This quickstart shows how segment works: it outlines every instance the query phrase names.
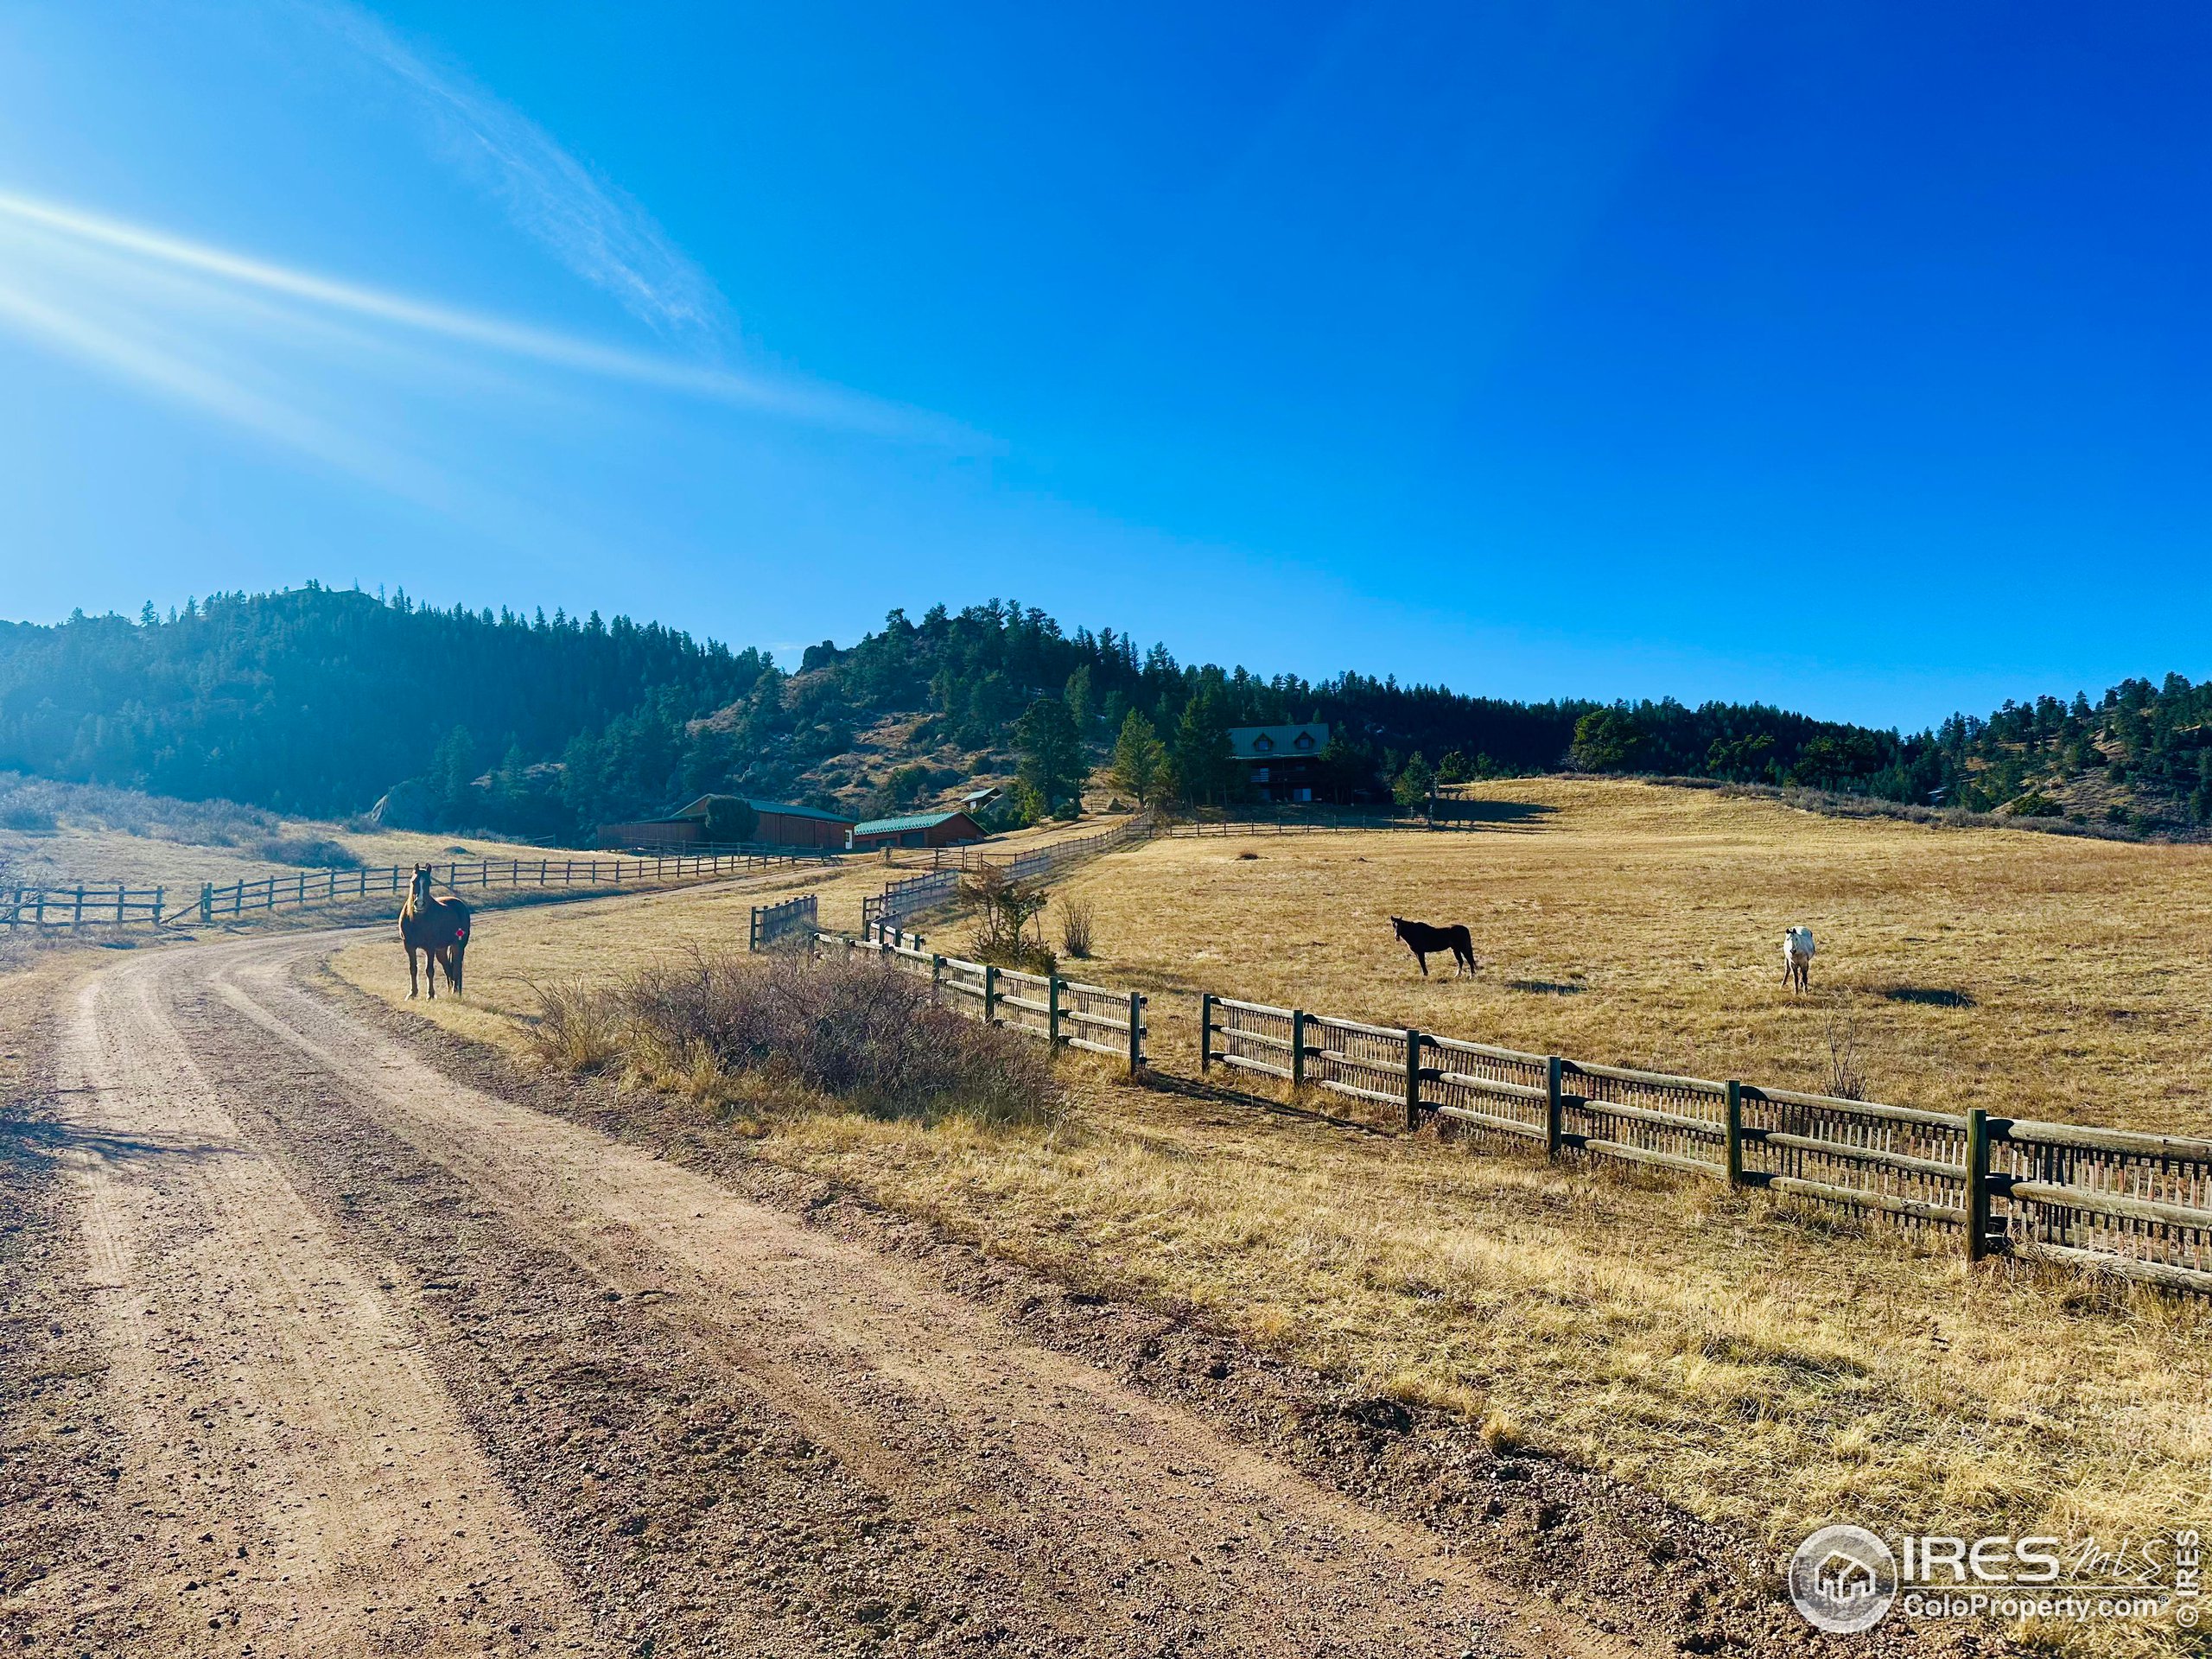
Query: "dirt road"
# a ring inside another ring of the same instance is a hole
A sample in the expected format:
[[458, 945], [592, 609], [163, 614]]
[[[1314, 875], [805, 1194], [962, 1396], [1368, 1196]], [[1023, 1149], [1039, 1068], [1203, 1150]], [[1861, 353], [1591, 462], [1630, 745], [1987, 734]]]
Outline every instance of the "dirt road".
[[1633, 1649], [1486, 1578], [1429, 1532], [1365, 1511], [1102, 1370], [1043, 1347], [906, 1265], [587, 1128], [455, 1083], [392, 1035], [306, 988], [298, 977], [343, 935], [300, 935], [136, 954], [88, 982], [60, 1033], [60, 1147], [86, 1245], [85, 1319], [109, 1367], [103, 1420], [115, 1439], [100, 1529], [0, 1609], [0, 1629], [54, 1649], [190, 1654], [940, 1652], [1153, 1654], [1616, 1655]]

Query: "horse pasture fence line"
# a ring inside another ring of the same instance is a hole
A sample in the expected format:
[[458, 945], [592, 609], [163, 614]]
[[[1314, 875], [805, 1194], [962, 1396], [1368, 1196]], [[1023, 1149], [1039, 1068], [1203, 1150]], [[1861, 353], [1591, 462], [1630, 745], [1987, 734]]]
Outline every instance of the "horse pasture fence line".
[[932, 849], [932, 868], [974, 871], [988, 867], [1001, 868], [1014, 880], [1032, 880], [1052, 874], [1075, 863], [1136, 842], [1147, 840], [1159, 833], [1159, 825], [1148, 811], [1132, 815], [1110, 828], [1084, 836], [1069, 838], [1018, 852], [992, 852], [977, 846]]
[[1444, 816], [1431, 818], [1424, 816], [1339, 814], [1310, 818], [1233, 816], [1195, 818], [1166, 825], [1159, 833], [1170, 837], [1184, 838], [1352, 833], [1432, 833], [1472, 831], [1490, 828], [1486, 821]]
[[[0, 925], [75, 929], [94, 925], [214, 924], [286, 909], [325, 906], [403, 894], [413, 878], [412, 865], [310, 871], [226, 884], [200, 883], [195, 893], [191, 887], [15, 887], [0, 904]], [[609, 889], [812, 865], [819, 861], [809, 856], [746, 853], [603, 858], [512, 859], [432, 863], [433, 880], [454, 892], [488, 893], [584, 887]]]
[[983, 1023], [1023, 1033], [1052, 1045], [1096, 1053], [1122, 1061], [1132, 1076], [1147, 1069], [1146, 1009], [1149, 1000], [1141, 993], [1096, 986], [1053, 976], [1040, 976], [930, 952], [912, 936], [891, 929], [864, 939], [817, 930], [810, 936], [810, 957], [852, 962], [873, 957], [892, 969], [929, 981], [932, 1003], [955, 1008]]
[[748, 951], [758, 952], [788, 937], [811, 933], [818, 925], [817, 894], [807, 893], [764, 906], [753, 906], [749, 914]]
[[1393, 1109], [1409, 1132], [1433, 1120], [1472, 1134], [1541, 1146], [1548, 1156], [1621, 1160], [1767, 1192], [1834, 1211], [1878, 1216], [1911, 1229], [1955, 1231], [1971, 1261], [1998, 1254], [2060, 1262], [2174, 1289], [2212, 1294], [2212, 1141], [2002, 1118], [1980, 1109], [1953, 1114], [1582, 1062], [1208, 995], [1200, 996], [1199, 1063], [1336, 1093]]
[[1149, 814], [1137, 814], [1105, 830], [1016, 853], [995, 854], [976, 847], [934, 849], [931, 869], [889, 883], [880, 895], [867, 896], [862, 902], [862, 933], [869, 938], [879, 926], [893, 926], [957, 901], [961, 875], [989, 868], [1004, 872], [1009, 879], [1027, 881], [1046, 879], [1086, 860], [1152, 837], [1158, 829]]
[[158, 923], [164, 911], [168, 889], [162, 886], [138, 888], [118, 885], [60, 887], [13, 887], [0, 902], [0, 925], [75, 928], [89, 925], [122, 925], [130, 923]]

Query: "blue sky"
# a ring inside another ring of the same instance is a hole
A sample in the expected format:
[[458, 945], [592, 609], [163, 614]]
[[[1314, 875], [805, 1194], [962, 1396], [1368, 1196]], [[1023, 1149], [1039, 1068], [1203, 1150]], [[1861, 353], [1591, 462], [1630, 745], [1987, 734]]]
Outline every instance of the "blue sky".
[[1910, 727], [2014, 696], [2212, 667], [2208, 280], [2212, 275], [2212, 14], [2190, 6], [1649, 4], [854, 6], [10, 3], [0, 36], [0, 614], [37, 619], [320, 578], [472, 603], [627, 611], [747, 645], [850, 639], [891, 608], [1006, 596], [1256, 670], [1388, 671], [1497, 696], [1735, 696]]

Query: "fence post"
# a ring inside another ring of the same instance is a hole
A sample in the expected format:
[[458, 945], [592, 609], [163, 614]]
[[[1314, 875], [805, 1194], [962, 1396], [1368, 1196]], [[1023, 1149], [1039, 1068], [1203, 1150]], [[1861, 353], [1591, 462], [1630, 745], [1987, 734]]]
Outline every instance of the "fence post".
[[1725, 1116], [1725, 1151], [1726, 1183], [1732, 1190], [1744, 1185], [1741, 1083], [1731, 1078], [1726, 1084]]
[[1547, 1061], [1547, 1090], [1545, 1140], [1547, 1158], [1555, 1160], [1560, 1156], [1563, 1145], [1562, 1058], [1551, 1055]]
[[1306, 1027], [1307, 1017], [1304, 1010], [1294, 1009], [1292, 1014], [1291, 1084], [1294, 1089], [1303, 1088], [1305, 1082], [1306, 1061]]
[[995, 1024], [996, 1006], [998, 995], [997, 982], [999, 969], [995, 965], [986, 964], [984, 973], [983, 1000], [983, 1021], [987, 1026]]
[[153, 917], [154, 924], [158, 926], [161, 923], [165, 906], [165, 887], [158, 885], [155, 890], [155, 899]]
[[942, 1006], [941, 990], [945, 958], [940, 954], [931, 954], [931, 1005]]
[[1143, 1027], [1141, 1013], [1145, 1000], [1141, 994], [1134, 991], [1128, 994], [1128, 1072], [1133, 1076], [1143, 1069], [1144, 1064], [1142, 1046]]
[[202, 925], [212, 925], [213, 908], [213, 890], [212, 882], [203, 882], [200, 900], [200, 916]]
[[74, 889], [74, 907], [73, 927], [81, 928], [84, 919], [85, 899], [86, 895], [84, 887], [80, 886]]
[[1980, 1108], [1969, 1108], [1967, 1114], [1965, 1217], [1967, 1256], [1970, 1262], [1980, 1261], [1987, 1254], [1990, 1213], [1989, 1174], [1989, 1139], [1986, 1111]]
[[1405, 1127], [1408, 1133], [1418, 1129], [1421, 1122], [1421, 1104], [1420, 1096], [1421, 1076], [1421, 1058], [1425, 1039], [1418, 1029], [1408, 1028], [1405, 1033], [1406, 1046], [1406, 1064], [1404, 1090]]
[[1048, 976], [1048, 1044], [1056, 1052], [1060, 1040], [1062, 980], [1057, 976]]
[[1201, 994], [1201, 1044], [1199, 1058], [1202, 1074], [1209, 1071], [1213, 1061], [1211, 1041], [1214, 1029], [1213, 1021], [1215, 998], [1211, 993]]

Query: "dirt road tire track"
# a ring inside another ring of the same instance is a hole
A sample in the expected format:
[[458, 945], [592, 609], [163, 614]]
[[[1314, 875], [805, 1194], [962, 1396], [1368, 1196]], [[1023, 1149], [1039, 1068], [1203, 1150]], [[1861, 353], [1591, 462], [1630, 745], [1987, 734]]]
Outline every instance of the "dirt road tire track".
[[1046, 1347], [904, 1262], [820, 1233], [693, 1170], [448, 1077], [391, 1035], [298, 983], [332, 938], [298, 935], [145, 956], [101, 976], [82, 998], [64, 1047], [73, 1161], [88, 1192], [114, 1398], [128, 1406], [135, 1457], [114, 1503], [144, 1519], [121, 1597], [181, 1653], [421, 1651], [887, 1652], [1622, 1655], [1641, 1648], [1486, 1577], [1425, 1529], [1355, 1505], [1104, 1370]]

